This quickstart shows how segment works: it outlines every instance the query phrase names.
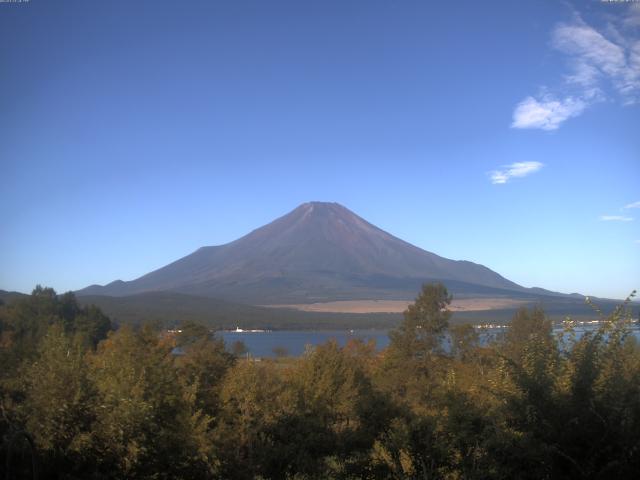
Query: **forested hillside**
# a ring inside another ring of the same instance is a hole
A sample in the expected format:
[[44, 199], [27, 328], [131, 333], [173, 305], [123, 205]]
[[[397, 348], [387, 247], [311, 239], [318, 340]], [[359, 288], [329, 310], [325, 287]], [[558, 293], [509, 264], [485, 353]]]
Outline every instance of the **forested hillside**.
[[[636, 478], [640, 467], [640, 348], [629, 329], [633, 320], [626, 303], [605, 319], [599, 330], [579, 336], [569, 322], [560, 337], [553, 336], [551, 323], [540, 308], [517, 311], [505, 336], [480, 347], [477, 330], [469, 325], [451, 326], [448, 308], [451, 298], [443, 284], [425, 285], [399, 327], [392, 331], [390, 348], [378, 353], [374, 345], [355, 341], [341, 348], [333, 342], [316, 347], [299, 358], [237, 359], [206, 327], [187, 322], [175, 336], [149, 326], [113, 328], [110, 319], [94, 306], [80, 306], [72, 294], [58, 295], [51, 289], [37, 288], [32, 295], [0, 306], [0, 477], [7, 478], [37, 478], [83, 479], [255, 479], [375, 479], [436, 478], [451, 479]], [[451, 335], [453, 351], [441, 350], [441, 337]]]

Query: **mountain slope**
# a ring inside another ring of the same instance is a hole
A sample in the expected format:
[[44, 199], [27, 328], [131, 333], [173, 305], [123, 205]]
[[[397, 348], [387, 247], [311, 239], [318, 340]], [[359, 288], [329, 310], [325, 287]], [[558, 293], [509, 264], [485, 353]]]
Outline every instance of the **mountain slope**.
[[79, 295], [102, 295], [121, 296], [154, 291], [170, 291], [251, 303], [274, 304], [288, 302], [307, 302], [346, 299], [412, 298], [423, 281], [442, 280], [456, 293], [486, 295], [528, 293], [526, 289], [508, 280], [484, 266], [470, 262], [449, 260], [405, 242], [376, 227], [339, 204], [334, 203], [312, 202], [303, 204], [291, 212], [235, 241], [224, 245], [204, 247], [168, 265], [129, 282], [115, 281], [103, 287], [94, 285], [78, 292]]

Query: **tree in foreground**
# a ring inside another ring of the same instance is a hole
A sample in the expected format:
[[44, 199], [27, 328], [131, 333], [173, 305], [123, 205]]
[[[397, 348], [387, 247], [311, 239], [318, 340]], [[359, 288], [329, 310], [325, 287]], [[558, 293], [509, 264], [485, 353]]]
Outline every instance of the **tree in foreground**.
[[171, 345], [162, 341], [157, 332], [146, 330], [136, 331], [127, 327], [123, 327], [100, 344], [90, 363], [90, 377], [96, 388], [96, 419], [92, 427], [92, 445], [96, 454], [96, 469], [114, 478], [196, 478], [207, 471], [210, 458], [206, 447], [200, 442], [205, 434], [209, 419], [199, 414], [194, 407], [196, 400], [194, 392], [183, 387], [174, 364]]
[[447, 329], [451, 313], [448, 308], [452, 299], [445, 286], [440, 283], [424, 284], [420, 294], [416, 299], [414, 303], [408, 306], [404, 313], [404, 321], [397, 329], [390, 332], [390, 351], [406, 358], [417, 357], [423, 357], [431, 353], [441, 351], [442, 339]]
[[[5, 458], [9, 441], [20, 452], [27, 453], [34, 444], [41, 460], [41, 478], [80, 479], [118, 478], [137, 479], [189, 478], [270, 479], [444, 479], [635, 478], [640, 468], [640, 348], [630, 329], [632, 316], [629, 302], [608, 317], [592, 332], [581, 332], [568, 325], [560, 339], [541, 308], [518, 310], [504, 339], [480, 346], [477, 333], [470, 325], [447, 329], [451, 297], [442, 285], [425, 285], [384, 352], [377, 352], [374, 345], [352, 340], [343, 349], [333, 341], [313, 348], [301, 357], [272, 360], [233, 357], [207, 328], [193, 324], [183, 325], [183, 334], [173, 339], [156, 330], [121, 328], [94, 346], [105, 326], [103, 315], [78, 306], [73, 295], [56, 296], [50, 289], [37, 289], [31, 298], [0, 307], [0, 457]], [[30, 470], [13, 454], [17, 462], [9, 473], [0, 464], [0, 477]], [[453, 349], [446, 353], [439, 344], [448, 333]], [[172, 354], [174, 345], [181, 346], [181, 355]]]

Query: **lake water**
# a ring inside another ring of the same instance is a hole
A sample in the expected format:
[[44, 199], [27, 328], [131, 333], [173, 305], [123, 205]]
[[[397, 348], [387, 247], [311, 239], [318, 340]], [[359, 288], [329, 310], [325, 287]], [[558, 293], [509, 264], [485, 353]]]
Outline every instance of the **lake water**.
[[[274, 349], [284, 348], [289, 356], [301, 356], [307, 347], [321, 344], [331, 340], [337, 341], [340, 346], [344, 346], [350, 339], [361, 339], [365, 342], [374, 339], [378, 350], [385, 348], [389, 343], [388, 330], [344, 330], [322, 331], [284, 331], [246, 332], [239, 332], [229, 331], [216, 333], [223, 338], [228, 349], [235, 341], [243, 341], [250, 354], [255, 357], [275, 357]], [[484, 329], [480, 339], [481, 343], [485, 343], [502, 334], [506, 329], [499, 328]], [[578, 336], [583, 332], [595, 329], [595, 326], [581, 326], [575, 328]], [[636, 325], [633, 330], [634, 336], [640, 341], [640, 330]], [[562, 329], [556, 328], [553, 333], [559, 333]], [[443, 348], [448, 351], [447, 339]]]
[[344, 346], [350, 339], [360, 339], [367, 341], [374, 338], [378, 349], [385, 348], [389, 343], [387, 330], [358, 330], [354, 331], [342, 330], [332, 331], [276, 331], [254, 332], [243, 332], [239, 333], [231, 331], [215, 333], [223, 338], [228, 348], [236, 341], [242, 341], [254, 357], [275, 357], [274, 348], [285, 348], [289, 356], [298, 356], [303, 354], [308, 345], [318, 345], [331, 340], [336, 340], [340, 346]]

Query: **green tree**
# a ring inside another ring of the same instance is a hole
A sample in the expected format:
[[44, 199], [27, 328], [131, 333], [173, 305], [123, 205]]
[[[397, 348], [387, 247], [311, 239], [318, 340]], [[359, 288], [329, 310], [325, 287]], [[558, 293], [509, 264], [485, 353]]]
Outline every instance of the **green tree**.
[[414, 303], [408, 306], [404, 313], [404, 321], [398, 328], [390, 332], [390, 350], [395, 353], [407, 358], [414, 357], [423, 357], [431, 353], [441, 351], [441, 343], [448, 326], [451, 313], [448, 309], [452, 299], [444, 285], [440, 283], [424, 284], [420, 294], [416, 299]]
[[388, 411], [385, 400], [374, 389], [367, 372], [368, 350], [366, 345], [361, 343], [351, 343], [347, 349], [340, 348], [334, 340], [317, 347], [314, 351], [302, 358], [294, 373], [294, 383], [299, 393], [299, 402], [298, 410], [305, 420], [305, 430], [309, 432], [303, 444], [308, 456], [313, 452], [324, 458], [324, 465], [320, 464], [313, 466], [314, 471], [322, 471], [323, 466], [335, 475], [345, 475], [364, 476], [369, 466], [368, 452], [371, 448], [379, 432], [385, 428]]
[[60, 320], [56, 292], [50, 288], [44, 288], [38, 285], [28, 297], [16, 300], [7, 307], [6, 314], [6, 328], [10, 331], [11, 343], [11, 353], [12, 367], [15, 371], [20, 362], [36, 354], [40, 340], [46, 333], [50, 325]]
[[235, 357], [226, 351], [224, 341], [211, 334], [207, 328], [201, 325], [193, 323], [187, 323], [181, 327], [182, 332], [177, 336], [176, 345], [181, 348], [183, 354], [176, 357], [175, 362], [180, 380], [187, 386], [194, 391], [196, 404], [198, 408], [208, 415], [214, 417], [218, 414], [220, 390], [225, 375], [235, 362]]
[[550, 348], [554, 345], [556, 340], [553, 336], [552, 327], [554, 326], [541, 307], [537, 306], [530, 310], [525, 307], [521, 307], [514, 315], [505, 334], [504, 341], [503, 354], [513, 361], [518, 361], [531, 341], [538, 342]]
[[26, 365], [21, 370], [21, 381], [25, 399], [18, 411], [26, 430], [32, 435], [50, 473], [54, 472], [72, 474], [90, 465], [88, 449], [95, 397], [94, 392], [87, 375], [85, 352], [82, 346], [66, 334], [61, 324], [52, 324], [39, 345], [37, 355], [33, 362]]
[[105, 339], [113, 327], [109, 317], [103, 313], [101, 309], [94, 305], [88, 305], [78, 310], [73, 320], [73, 330], [80, 338], [83, 343], [95, 349], [99, 342]]
[[271, 362], [240, 361], [230, 370], [225, 378], [221, 394], [222, 408], [213, 436], [213, 444], [219, 456], [219, 466], [218, 475], [222, 478], [249, 479], [258, 478], [286, 478], [286, 473], [289, 467], [290, 451], [296, 449], [297, 429], [289, 429], [285, 440], [282, 436], [281, 422], [287, 420], [295, 424], [296, 414], [294, 397], [282, 374]]
[[479, 336], [475, 328], [469, 324], [455, 325], [449, 329], [451, 340], [451, 353], [463, 362], [471, 360], [474, 356], [479, 345]]
[[83, 342], [95, 348], [98, 342], [106, 337], [112, 326], [110, 320], [98, 307], [91, 305], [83, 307], [79, 305], [75, 296], [71, 291], [59, 296], [52, 288], [45, 288], [38, 285], [28, 297], [14, 301], [5, 308], [5, 329], [11, 345], [11, 357], [14, 362], [14, 369], [22, 361], [35, 355], [41, 338], [45, 335], [51, 325], [59, 323], [67, 334], [80, 336]]
[[231, 348], [233, 355], [237, 357], [241, 357], [248, 353], [249, 351], [245, 343], [241, 340], [235, 340], [232, 345]]
[[531, 313], [518, 311], [519, 325], [499, 349], [507, 354], [492, 389], [501, 404], [496, 416], [504, 418], [504, 432], [500, 449], [507, 457], [494, 456], [503, 472], [523, 478], [632, 478], [640, 467], [640, 462], [634, 452], [640, 442], [640, 383], [640, 350], [627, 327], [631, 321], [630, 312], [617, 311], [609, 318], [602, 318], [601, 326], [595, 331], [578, 334], [570, 326], [564, 334], [569, 338], [560, 351], [550, 333], [550, 328], [542, 310]]
[[93, 447], [97, 453], [97, 469], [113, 478], [155, 478], [198, 477], [210, 469], [212, 460], [207, 446], [201, 443], [210, 419], [196, 410], [193, 392], [184, 389], [173, 366], [172, 345], [160, 340], [159, 334], [151, 329], [135, 331], [127, 327], [123, 327], [99, 345], [97, 352], [91, 359], [90, 376], [97, 390], [96, 417], [92, 430]]

